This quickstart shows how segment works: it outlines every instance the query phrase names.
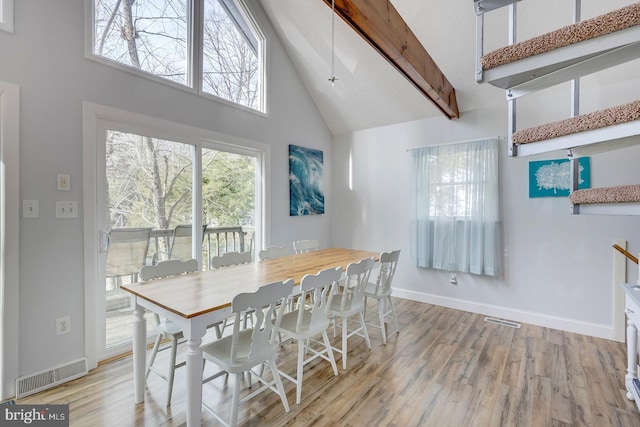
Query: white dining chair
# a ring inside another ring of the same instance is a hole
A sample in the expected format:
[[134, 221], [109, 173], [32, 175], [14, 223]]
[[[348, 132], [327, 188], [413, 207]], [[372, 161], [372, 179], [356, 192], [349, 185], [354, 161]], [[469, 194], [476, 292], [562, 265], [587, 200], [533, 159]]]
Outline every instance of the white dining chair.
[[389, 252], [384, 252], [380, 254], [379, 271], [376, 280], [368, 284], [365, 290], [364, 303], [364, 314], [366, 320], [366, 311], [368, 298], [372, 298], [377, 301], [377, 305], [379, 324], [367, 323], [367, 325], [380, 329], [382, 337], [383, 344], [386, 344], [387, 332], [385, 329], [385, 320], [387, 317], [393, 320], [396, 334], [400, 332], [399, 324], [396, 312], [391, 298], [392, 288], [391, 286], [398, 262], [400, 250]]
[[289, 255], [289, 249], [284, 246], [269, 246], [264, 249], [259, 251], [258, 255], [260, 260], [274, 259]]
[[[276, 337], [283, 313], [286, 298], [291, 294], [293, 287], [293, 280], [289, 279], [283, 282], [276, 282], [261, 286], [255, 293], [242, 293], [233, 298], [232, 305], [232, 311], [234, 315], [234, 326], [232, 334], [201, 347], [205, 359], [218, 365], [222, 370], [234, 376], [233, 396], [231, 402], [231, 412], [230, 419], [226, 420], [221, 416], [210, 406], [203, 402], [203, 406], [215, 416], [222, 423], [232, 427], [237, 425], [239, 405], [266, 390], [273, 390], [279, 395], [286, 412], [289, 412], [289, 407], [279, 371], [276, 366], [275, 359], [279, 346]], [[241, 399], [239, 399], [243, 372], [250, 372], [250, 378], [255, 376], [260, 384], [260, 387]], [[240, 319], [247, 310], [255, 311], [256, 315], [256, 324], [251, 328], [240, 328]], [[264, 364], [268, 366], [272, 373], [272, 378], [267, 378], [261, 370], [253, 369]], [[202, 380], [206, 383], [220, 376], [220, 372]]]
[[[364, 318], [364, 295], [371, 271], [375, 263], [374, 258], [367, 258], [355, 263], [350, 263], [347, 267], [343, 286], [337, 286], [337, 292], [332, 294], [328, 310], [328, 316], [333, 317], [334, 329], [334, 336], [336, 336], [337, 318], [341, 318], [342, 348], [333, 347], [333, 350], [341, 354], [343, 369], [347, 368], [347, 341], [349, 337], [356, 335], [363, 336], [369, 349], [371, 349], [371, 346]], [[349, 332], [348, 327], [349, 319], [354, 316], [358, 316], [359, 327]]]
[[[297, 309], [284, 314], [279, 329], [282, 334], [296, 340], [298, 347], [297, 369], [294, 377], [281, 371], [282, 376], [296, 384], [296, 403], [300, 404], [301, 398], [304, 366], [317, 358], [321, 358], [329, 362], [336, 376], [338, 372], [330, 342], [326, 331], [330, 325], [330, 321], [328, 317], [329, 297], [342, 273], [342, 267], [337, 267], [323, 270], [313, 275], [305, 275], [301, 281]], [[315, 339], [318, 335], [322, 335], [322, 342]], [[305, 358], [307, 354], [311, 355]]]
[[[222, 255], [211, 257], [211, 265], [213, 269], [235, 266], [252, 262], [251, 252], [228, 252]], [[248, 320], [253, 320], [252, 313], [250, 310], [245, 313], [243, 320], [245, 327]], [[221, 327], [223, 332], [230, 324], [226, 318]]]
[[[179, 326], [169, 320], [160, 318], [160, 316], [154, 313], [155, 328], [157, 333], [156, 339], [146, 369], [145, 380], [152, 371], [168, 383], [166, 406], [171, 405], [173, 383], [176, 369], [185, 365], [186, 362], [176, 363], [177, 351], [178, 345], [183, 342], [183, 331]], [[144, 281], [191, 273], [199, 271], [197, 259], [183, 260], [170, 260], [160, 261], [155, 265], [151, 265], [143, 266], [139, 271], [139, 278]], [[170, 349], [169, 365], [168, 370], [164, 372], [156, 367], [154, 365], [158, 352]], [[161, 344], [162, 340], [169, 340], [169, 346], [161, 348]]]
[[293, 242], [293, 247], [296, 254], [310, 252], [315, 251], [319, 249], [319, 241], [315, 239], [310, 240], [298, 240]]

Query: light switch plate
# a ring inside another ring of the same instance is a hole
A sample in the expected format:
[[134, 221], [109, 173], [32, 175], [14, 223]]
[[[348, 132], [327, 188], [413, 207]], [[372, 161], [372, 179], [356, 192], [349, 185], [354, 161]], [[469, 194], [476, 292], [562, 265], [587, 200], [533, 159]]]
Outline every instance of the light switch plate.
[[39, 201], [37, 200], [23, 200], [23, 218], [38, 218], [39, 216]]
[[77, 207], [77, 202], [73, 201], [56, 201], [56, 218], [63, 218], [61, 219], [70, 218], [78, 218]]

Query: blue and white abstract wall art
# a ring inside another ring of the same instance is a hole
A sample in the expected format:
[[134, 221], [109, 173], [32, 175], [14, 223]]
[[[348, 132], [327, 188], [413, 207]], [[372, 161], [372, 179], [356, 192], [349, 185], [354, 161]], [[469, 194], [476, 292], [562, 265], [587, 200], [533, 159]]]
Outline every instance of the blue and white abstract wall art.
[[289, 171], [290, 193], [290, 216], [298, 216], [324, 214], [325, 210], [324, 205], [323, 176], [324, 174], [323, 159], [323, 152], [319, 150], [302, 147], [294, 145], [289, 145]]
[[[529, 162], [529, 198], [546, 197], [568, 197], [570, 193], [571, 180], [570, 173], [570, 159], [559, 159], [555, 160], [535, 161]], [[578, 159], [579, 168], [578, 189], [590, 188], [590, 157], [583, 157]]]

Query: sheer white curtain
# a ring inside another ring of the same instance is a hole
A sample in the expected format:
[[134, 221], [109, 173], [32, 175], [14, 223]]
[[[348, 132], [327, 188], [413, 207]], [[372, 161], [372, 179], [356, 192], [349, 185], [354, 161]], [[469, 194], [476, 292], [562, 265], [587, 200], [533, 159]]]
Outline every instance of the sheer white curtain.
[[500, 270], [499, 195], [499, 174], [498, 167], [499, 139], [493, 138], [453, 144], [424, 147], [412, 150], [412, 176], [413, 180], [411, 216], [412, 255], [417, 265], [422, 267], [492, 276], [498, 275]]

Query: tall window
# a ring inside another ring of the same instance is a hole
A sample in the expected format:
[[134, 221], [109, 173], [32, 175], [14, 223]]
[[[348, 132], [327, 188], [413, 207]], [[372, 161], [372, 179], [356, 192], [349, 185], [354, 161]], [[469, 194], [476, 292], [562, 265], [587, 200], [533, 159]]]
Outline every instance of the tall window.
[[412, 217], [413, 255], [418, 266], [422, 267], [494, 276], [498, 274], [500, 268], [498, 142], [496, 138], [456, 144], [426, 147], [413, 150], [413, 195]]
[[204, 5], [203, 61], [202, 90], [207, 93], [215, 95], [230, 101], [259, 110], [260, 101], [259, 92], [259, 42], [233, 1], [227, 0], [205, 0]]
[[240, 0], [86, 0], [93, 3], [93, 18], [92, 51], [93, 55], [172, 82], [192, 88], [202, 94], [212, 95], [255, 110], [264, 111], [262, 74], [264, 58], [263, 51], [264, 38]]

